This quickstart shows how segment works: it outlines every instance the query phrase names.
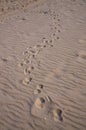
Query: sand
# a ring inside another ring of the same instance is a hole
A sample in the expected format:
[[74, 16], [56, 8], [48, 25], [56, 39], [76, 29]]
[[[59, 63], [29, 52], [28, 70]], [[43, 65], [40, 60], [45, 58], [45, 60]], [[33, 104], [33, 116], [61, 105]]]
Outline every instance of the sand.
[[0, 3], [0, 130], [86, 130], [86, 1], [84, 0], [21, 0], [23, 1], [18, 0], [14, 1], [10, 0], [1, 0]]

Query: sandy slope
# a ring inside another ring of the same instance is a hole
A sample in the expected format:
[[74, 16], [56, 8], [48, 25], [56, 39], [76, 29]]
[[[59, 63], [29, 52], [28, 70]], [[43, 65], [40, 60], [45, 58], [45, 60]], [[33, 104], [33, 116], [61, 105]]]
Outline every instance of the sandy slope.
[[86, 130], [86, 0], [45, 0], [40, 2], [35, 3], [29, 8], [28, 6], [26, 10], [20, 10], [11, 14], [4, 14], [0, 21], [0, 130]]

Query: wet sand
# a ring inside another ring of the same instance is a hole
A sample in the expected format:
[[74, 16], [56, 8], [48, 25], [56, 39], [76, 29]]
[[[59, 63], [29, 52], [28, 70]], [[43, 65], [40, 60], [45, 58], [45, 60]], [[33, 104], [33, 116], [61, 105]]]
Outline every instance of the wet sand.
[[37, 0], [27, 0], [23, 2], [17, 1], [13, 2], [8, 0], [0, 3], [0, 130], [86, 130], [86, 1], [84, 0]]

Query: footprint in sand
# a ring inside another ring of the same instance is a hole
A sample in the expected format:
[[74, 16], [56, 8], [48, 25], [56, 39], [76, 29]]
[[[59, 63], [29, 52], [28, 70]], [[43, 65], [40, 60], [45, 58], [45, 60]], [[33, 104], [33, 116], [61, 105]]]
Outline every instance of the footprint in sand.
[[50, 39], [46, 39], [45, 36], [42, 40], [43, 44], [44, 42], [43, 48], [48, 47], [46, 46], [53, 47], [52, 42], [53, 42], [52, 39], [48, 40]]
[[[44, 38], [42, 39], [46, 42], [44, 43], [39, 45], [39, 44], [32, 47], [26, 48], [26, 49], [23, 53], [23, 57], [22, 61], [18, 64], [18, 66], [23, 68], [24, 75], [26, 75], [26, 76], [31, 74], [34, 69], [33, 64], [33, 63], [36, 59], [36, 58], [39, 53], [39, 52], [43, 50], [43, 48], [46, 48], [49, 42], [49, 40], [47, 40]], [[26, 85], [27, 85], [31, 82], [32, 78], [30, 77], [25, 77], [22, 81], [23, 84]], [[39, 87], [38, 85], [34, 91], [34, 95], [35, 94], [41, 93], [42, 85], [39, 85]], [[50, 40], [50, 43], [52, 43], [52, 40]], [[53, 45], [50, 46], [53, 47]]]
[[43, 119], [48, 119], [49, 118], [50, 108], [52, 105], [50, 98], [49, 101], [47, 99], [45, 95], [41, 94], [40, 93], [40, 97], [39, 95], [35, 100], [33, 106], [32, 104], [31, 113], [32, 115]]
[[34, 94], [38, 94], [41, 93], [44, 87], [42, 84], [38, 84], [40, 85], [37, 85], [35, 91], [34, 89]]
[[21, 59], [23, 60], [19, 62], [21, 63], [18, 64], [19, 67], [24, 68], [28, 65], [31, 65], [32, 61], [32, 60], [28, 58], [27, 59], [23, 58], [25, 59]]
[[21, 62], [17, 65], [20, 67], [23, 67], [24, 63], [23, 65], [23, 62]]
[[37, 98], [35, 102], [35, 106], [40, 109], [44, 109], [46, 101], [45, 98], [41, 97], [39, 98]]
[[22, 80], [22, 84], [26, 86], [31, 82], [32, 78], [30, 77], [26, 77]]
[[80, 52], [79, 50], [79, 53], [77, 55], [78, 58], [76, 59], [80, 62], [82, 62], [86, 61], [86, 51], [81, 50]]
[[25, 65], [30, 64], [32, 63], [32, 59], [28, 57], [28, 58], [24, 60], [24, 63]]
[[[62, 112], [62, 110], [57, 107], [57, 106], [47, 94], [44, 90], [44, 86], [42, 84], [38, 84], [40, 85], [37, 85], [35, 90], [34, 91], [34, 96], [36, 96], [36, 100], [35, 98], [33, 105], [32, 103], [31, 112], [32, 115], [45, 120], [49, 120], [57, 122], [58, 121], [63, 121]], [[27, 85], [31, 82], [32, 78], [30, 76], [31, 72], [35, 69], [34, 68], [32, 64], [35, 56], [36, 57], [38, 55], [41, 50], [42, 49], [46, 47], [45, 43], [44, 45], [37, 45], [32, 48], [32, 47], [27, 50], [23, 53], [24, 57], [24, 59], [20, 64], [19, 62], [19, 66], [23, 67], [21, 66], [23, 66], [24, 74], [25, 75], [27, 76], [22, 80], [22, 84], [26, 86], [29, 86]], [[60, 76], [61, 76], [62, 72], [61, 69], [57, 68], [55, 69], [53, 69], [52, 72], [51, 72], [47, 75], [46, 79], [51, 80], [53, 77], [56, 78]], [[29, 68], [28, 66], [29, 64]]]
[[27, 75], [31, 73], [34, 69], [34, 68], [35, 67], [31, 66], [27, 68], [24, 68], [24, 74]]
[[39, 53], [41, 50], [42, 52], [42, 49], [47, 47], [47, 45], [45, 44], [41, 44], [39, 45], [39, 44], [32, 47], [27, 48], [23, 53], [23, 57], [24, 57], [22, 61], [23, 62], [21, 62], [17, 65], [21, 67], [28, 64], [32, 64], [33, 60], [35, 60], [35, 59]]
[[[35, 58], [41, 50], [41, 49], [46, 47], [45, 43], [44, 45], [36, 45], [32, 47], [27, 48], [23, 53], [23, 57], [22, 61], [18, 64], [19, 67], [23, 67], [24, 76], [25, 75], [30, 75], [31, 73], [34, 69], [33, 65], [32, 64], [34, 59], [35, 61]], [[23, 81], [21, 82], [25, 85], [27, 85], [31, 82], [32, 78], [30, 77], [25, 77]], [[38, 88], [37, 91], [39, 91]], [[29, 68], [28, 66], [29, 64]]]
[[27, 56], [29, 53], [29, 49], [27, 48], [23, 53], [24, 56]]
[[52, 115], [55, 122], [61, 121], [62, 122], [63, 121], [62, 110], [58, 108], [53, 108], [52, 111]]
[[32, 115], [37, 117], [40, 118], [47, 120], [51, 120], [56, 122], [61, 121], [63, 121], [62, 112], [62, 110], [58, 108], [56, 104], [53, 102], [52, 101], [50, 97], [46, 95], [42, 95], [42, 94], [36, 98], [33, 105], [32, 104], [31, 113]]

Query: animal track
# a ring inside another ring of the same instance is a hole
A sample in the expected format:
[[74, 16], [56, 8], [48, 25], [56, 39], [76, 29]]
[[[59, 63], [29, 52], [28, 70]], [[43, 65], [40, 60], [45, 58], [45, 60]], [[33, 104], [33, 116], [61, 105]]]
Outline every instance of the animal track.
[[62, 110], [57, 107], [57, 106], [47, 94], [40, 94], [34, 101], [34, 103], [31, 108], [31, 113], [32, 115], [46, 120], [47, 119], [48, 120], [52, 120], [56, 122], [59, 121], [63, 121]]
[[31, 114], [40, 118], [44, 118], [42, 119], [47, 118], [48, 118], [49, 114], [48, 116], [49, 110], [50, 105], [49, 107], [50, 103], [51, 102], [48, 102], [46, 98], [43, 94], [39, 94], [41, 95], [39, 96], [34, 100], [34, 104], [32, 106], [31, 110]]
[[[37, 62], [36, 58], [37, 56], [40, 52], [41, 51], [48, 46], [54, 47], [53, 46], [51, 43], [52, 41], [51, 39], [49, 43], [49, 40], [46, 40], [46, 38], [43, 38], [43, 42], [45, 42], [43, 44], [39, 44], [32, 47], [27, 48], [23, 53], [23, 57], [22, 61], [18, 64], [19, 67], [23, 67], [24, 76], [25, 75], [29, 75], [33, 72], [34, 68], [33, 66], [33, 62], [36, 60], [37, 65], [39, 66], [39, 62]], [[23, 84], [26, 85], [30, 83], [31, 79], [30, 78], [28, 79], [26, 78], [23, 80]], [[34, 91], [34, 93], [38, 93], [41, 91], [37, 89], [37, 90]]]
[[54, 121], [58, 122], [59, 121], [63, 121], [62, 110], [58, 108], [54, 108], [52, 111], [52, 113]]
[[24, 64], [22, 62], [17, 65], [20, 67], [22, 67]]
[[45, 90], [44, 92], [44, 85], [40, 84], [38, 86], [37, 84], [35, 91], [34, 89], [34, 94], [38, 95], [37, 96], [35, 100], [34, 99], [34, 104], [32, 106], [31, 110], [31, 114], [35, 116], [46, 120], [46, 119], [55, 121], [55, 122], [59, 121], [63, 121], [62, 110], [59, 108], [57, 106], [47, 94]]
[[37, 85], [35, 91], [34, 89], [34, 94], [38, 94], [41, 93], [42, 89], [43, 91], [44, 86], [42, 84], [38, 84], [40, 85]]
[[25, 68], [24, 69], [24, 73], [25, 75], [29, 74], [33, 71], [34, 67], [32, 65], [31, 67]]
[[37, 98], [35, 102], [35, 106], [40, 109], [44, 108], [45, 106], [45, 98], [41, 97], [39, 98]]
[[30, 77], [25, 77], [22, 82], [24, 85], [27, 85], [31, 82], [32, 78]]
[[[55, 122], [59, 121], [63, 121], [62, 112], [63, 111], [59, 108], [58, 107], [47, 94], [44, 88], [44, 85], [40, 84], [38, 84], [34, 90], [33, 92], [35, 97], [35, 98], [33, 102], [31, 109], [31, 113], [32, 115], [46, 120], [46, 119], [55, 121]], [[54, 46], [53, 43], [53, 39], [50, 39], [50, 40], [44, 37], [42, 39], [42, 44], [39, 44], [32, 47], [27, 48], [23, 53], [23, 57], [24, 57], [22, 61], [22, 62], [19, 63], [19, 66], [24, 68], [23, 69], [24, 75], [26, 75], [26, 76], [22, 81], [23, 84], [27, 86], [32, 80], [31, 74], [34, 70], [35, 68], [35, 65], [33, 68], [34, 62], [34, 61], [38, 61], [36, 59], [39, 54], [44, 48], [48, 47], [52, 47]], [[59, 39], [59, 36], [56, 36], [56, 30], [59, 34], [60, 33], [60, 29], [58, 28], [57, 23], [58, 25], [60, 21], [59, 17], [58, 20], [54, 11], [53, 13], [54, 13], [53, 17], [54, 23], [54, 32], [52, 34], [53, 37]], [[53, 70], [51, 70], [53, 71], [48, 74], [50, 75], [47, 75], [46, 79], [50, 80], [54, 77], [55, 78], [59, 77], [62, 73], [63, 72], [59, 69], [57, 68]], [[35, 63], [39, 64], [38, 62]], [[56, 22], [57, 20], [58, 22], [58, 23]]]

